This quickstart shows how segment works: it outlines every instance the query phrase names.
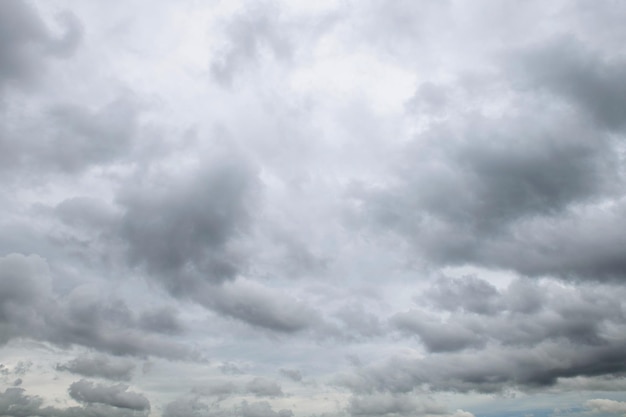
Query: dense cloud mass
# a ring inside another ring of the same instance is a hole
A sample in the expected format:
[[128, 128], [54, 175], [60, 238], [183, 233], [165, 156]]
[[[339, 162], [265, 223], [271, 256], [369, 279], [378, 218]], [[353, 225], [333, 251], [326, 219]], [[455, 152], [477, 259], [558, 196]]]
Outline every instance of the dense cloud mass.
[[626, 413], [626, 170], [626, 60], [624, 56], [626, 7], [619, 2], [482, 0], [472, 1], [291, 1], [173, 2], [138, 0], [104, 6], [94, 2], [4, 0], [0, 6], [0, 204], [0, 416], [19, 417], [333, 417], [612, 416]]

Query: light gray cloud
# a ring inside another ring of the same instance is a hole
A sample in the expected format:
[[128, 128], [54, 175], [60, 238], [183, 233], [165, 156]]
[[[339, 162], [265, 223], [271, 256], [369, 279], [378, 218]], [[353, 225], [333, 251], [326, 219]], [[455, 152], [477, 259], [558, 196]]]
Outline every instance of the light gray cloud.
[[626, 402], [624, 402], [606, 399], [593, 399], [585, 402], [585, 407], [591, 411], [595, 413], [626, 414]]
[[280, 13], [272, 3], [248, 4], [245, 10], [241, 12], [229, 22], [225, 22], [226, 34], [226, 44], [220, 54], [214, 58], [211, 67], [211, 74], [217, 81], [226, 86], [230, 85], [238, 72], [243, 71], [248, 67], [255, 64], [264, 52], [269, 52], [278, 59], [289, 59], [292, 53], [292, 48], [290, 38], [288, 34], [289, 28], [285, 23], [281, 22]]

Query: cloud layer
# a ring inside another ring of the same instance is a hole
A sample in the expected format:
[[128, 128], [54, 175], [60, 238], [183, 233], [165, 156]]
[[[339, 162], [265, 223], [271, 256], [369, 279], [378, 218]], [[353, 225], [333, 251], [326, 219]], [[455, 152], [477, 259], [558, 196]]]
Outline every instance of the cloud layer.
[[624, 414], [626, 381], [626, 263], [625, 212], [626, 62], [623, 55], [625, 7], [615, 2], [517, 1], [350, 1], [176, 2], [133, 0], [124, 5], [6, 0], [0, 6], [0, 208], [0, 416], [68, 416], [369, 417], [502, 415], [508, 413], [563, 416]]

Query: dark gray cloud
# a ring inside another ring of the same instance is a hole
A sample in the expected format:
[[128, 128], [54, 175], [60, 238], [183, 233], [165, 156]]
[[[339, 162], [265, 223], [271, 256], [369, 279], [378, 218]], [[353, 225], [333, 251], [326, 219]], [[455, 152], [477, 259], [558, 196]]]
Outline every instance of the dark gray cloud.
[[[435, 300], [437, 306], [443, 305], [449, 313], [445, 319], [419, 310], [396, 314], [390, 321], [405, 333], [417, 335], [428, 350], [434, 352], [442, 352], [484, 348], [488, 345], [500, 344], [504, 346], [530, 346], [551, 340], [579, 346], [598, 346], [612, 343], [614, 336], [607, 334], [607, 329], [620, 325], [625, 314], [618, 301], [623, 291], [612, 288], [572, 287], [565, 288], [544, 284], [540, 285], [516, 280], [505, 290], [499, 291], [494, 288], [488, 301], [494, 306], [487, 316], [485, 311], [474, 312], [463, 309], [463, 302], [455, 306], [448, 303], [457, 299], [458, 291], [468, 288], [462, 279], [444, 280], [444, 286], [451, 290], [452, 299]], [[472, 287], [485, 282], [477, 278], [465, 278]], [[441, 290], [442, 284], [438, 283], [433, 286], [437, 293]], [[417, 297], [416, 302], [422, 302], [425, 297]]]
[[93, 356], [81, 356], [63, 364], [57, 364], [56, 369], [60, 371], [66, 371], [88, 377], [99, 377], [113, 380], [128, 381], [130, 380], [136, 367], [133, 361], [126, 359], [119, 358], [102, 355], [95, 355]]
[[0, 259], [0, 285], [4, 289], [0, 294], [0, 319], [3, 329], [1, 342], [5, 343], [15, 337], [28, 337], [53, 343], [62, 346], [80, 345], [119, 355], [154, 355], [172, 358], [197, 358], [197, 354], [178, 342], [170, 340], [166, 336], [169, 330], [164, 333], [155, 333], [155, 328], [146, 333], [126, 303], [119, 299], [104, 300], [101, 294], [86, 287], [77, 288], [64, 297], [53, 294], [49, 269], [45, 260], [35, 255], [27, 256], [19, 254], [12, 254]]
[[165, 175], [140, 179], [138, 183], [129, 186], [120, 197], [119, 202], [125, 211], [122, 223], [121, 236], [127, 245], [129, 261], [145, 268], [149, 274], [160, 281], [172, 294], [189, 297], [202, 290], [203, 285], [221, 282], [232, 279], [239, 272], [242, 261], [234, 248], [228, 246], [246, 230], [250, 216], [249, 212], [256, 185], [255, 172], [245, 160], [233, 158], [213, 163], [199, 162], [204, 165], [184, 178], [169, 177]]
[[[620, 279], [624, 273], [618, 241], [610, 235], [600, 232], [566, 242], [565, 235], [579, 235], [586, 213], [585, 208], [602, 201], [617, 201], [622, 189], [617, 146], [605, 133], [577, 118], [577, 112], [570, 109], [551, 110], [549, 106], [540, 114], [526, 104], [520, 109], [501, 117], [486, 117], [474, 114], [459, 115], [453, 120], [434, 124], [406, 148], [386, 186], [357, 189], [356, 196], [364, 203], [364, 214], [376, 227], [377, 232], [390, 229], [413, 244], [422, 262], [431, 266], [474, 264], [485, 266], [514, 269], [524, 274], [535, 275], [550, 274], [607, 280]], [[587, 245], [592, 251], [582, 263], [574, 254]], [[592, 249], [597, 239], [602, 239], [602, 245], [611, 249], [601, 251]], [[611, 216], [609, 211], [594, 220], [600, 222]], [[528, 101], [534, 106], [539, 99], [534, 97]], [[540, 231], [535, 229], [540, 224], [545, 227]]]
[[148, 415], [146, 411], [140, 411], [110, 406], [103, 404], [90, 404], [80, 407], [71, 407], [63, 409], [50, 406], [42, 407], [44, 400], [38, 396], [25, 394], [25, 390], [21, 388], [7, 388], [4, 393], [0, 393], [0, 415], [10, 417], [118, 417], [144, 417]]
[[499, 392], [508, 387], [515, 387], [519, 389], [533, 389], [554, 385], [561, 378], [565, 379], [578, 376], [623, 375], [626, 370], [624, 366], [624, 340], [616, 340], [600, 344], [578, 345], [574, 343], [563, 343], [559, 341], [549, 341], [521, 347], [489, 346], [482, 350], [472, 352], [431, 354], [426, 358], [394, 357], [380, 364], [356, 369], [351, 373], [341, 375], [337, 381], [359, 393], [377, 392], [408, 393], [419, 387], [425, 386], [434, 391], [481, 392], [493, 393]]
[[97, 384], [83, 379], [73, 383], [69, 388], [69, 393], [72, 398], [81, 403], [96, 403], [108, 405], [115, 407], [140, 411], [149, 410], [150, 404], [147, 398], [142, 394], [136, 393], [128, 390], [128, 386], [123, 384], [109, 385]]
[[233, 280], [246, 269], [246, 255], [239, 244], [249, 229], [252, 218], [252, 206], [256, 200], [258, 181], [255, 171], [245, 159], [232, 156], [221, 161], [214, 161], [192, 171], [182, 178], [159, 178], [154, 184], [151, 178], [143, 178], [144, 184], [128, 187], [120, 198], [120, 203], [125, 211], [121, 225], [121, 237], [127, 248], [129, 261], [138, 266], [144, 267], [149, 276], [159, 282], [174, 296], [193, 300], [223, 315], [240, 320], [255, 326], [281, 332], [292, 332], [306, 328], [315, 321], [315, 312], [303, 303], [293, 300], [288, 294], [266, 288], [251, 281]]
[[626, 74], [626, 61], [620, 55], [606, 56], [601, 52], [595, 51], [573, 37], [569, 36], [556, 39], [530, 47], [513, 60], [518, 64], [510, 70], [515, 73], [520, 73], [520, 80], [527, 86], [560, 98], [567, 105], [573, 105], [579, 108], [582, 116], [589, 116], [602, 128], [613, 130], [623, 130], [626, 117], [625, 105], [626, 89], [620, 81]]

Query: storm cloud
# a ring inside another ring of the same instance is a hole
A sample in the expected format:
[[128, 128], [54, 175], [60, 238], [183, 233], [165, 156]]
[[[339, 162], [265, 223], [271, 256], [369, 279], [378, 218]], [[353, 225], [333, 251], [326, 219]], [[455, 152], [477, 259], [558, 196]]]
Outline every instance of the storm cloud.
[[625, 7], [617, 2], [481, 0], [472, 1], [291, 1], [176, 2], [133, 0], [122, 5], [89, 2], [6, 0], [0, 6], [0, 202], [0, 416], [313, 417], [491, 416], [509, 412], [538, 415], [623, 412], [626, 362], [625, 126], [626, 114]]

